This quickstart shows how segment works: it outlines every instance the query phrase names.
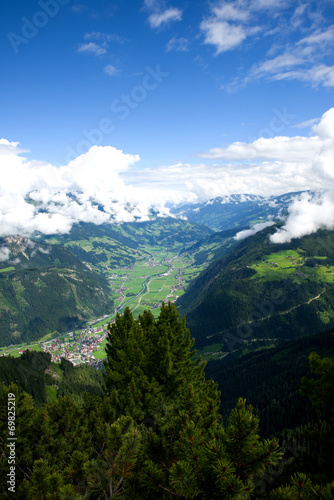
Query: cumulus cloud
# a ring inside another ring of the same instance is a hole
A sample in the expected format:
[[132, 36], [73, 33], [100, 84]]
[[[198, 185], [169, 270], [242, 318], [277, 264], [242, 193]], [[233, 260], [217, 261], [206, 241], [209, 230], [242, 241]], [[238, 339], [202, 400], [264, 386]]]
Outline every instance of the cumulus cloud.
[[325, 228], [329, 230], [334, 230], [334, 192], [327, 192], [313, 199], [309, 194], [305, 194], [291, 204], [288, 210], [289, 215], [284, 227], [269, 237], [273, 243], [282, 243], [289, 242], [294, 238], [298, 238], [316, 232], [318, 229]]
[[271, 237], [273, 242], [284, 242], [313, 232], [322, 227], [333, 229], [334, 207], [334, 107], [323, 114], [318, 124], [312, 126], [312, 136], [261, 138], [251, 143], [236, 142], [225, 148], [215, 148], [201, 155], [206, 158], [239, 161], [251, 161], [248, 167], [237, 165], [233, 173], [231, 167], [224, 170], [229, 173], [229, 182], [235, 182], [240, 172], [247, 176], [246, 184], [250, 188], [248, 192], [252, 194], [256, 183], [263, 194], [267, 194], [268, 188], [273, 193], [285, 187], [285, 191], [323, 190], [316, 198], [306, 195], [294, 201], [289, 209], [289, 215], [284, 227]]
[[20, 153], [27, 152], [29, 151], [18, 147], [19, 143], [17, 142], [11, 142], [7, 140], [2, 138], [1, 140], [0, 138], [0, 155], [7, 155], [10, 153], [18, 154]]
[[328, 189], [315, 197], [310, 198], [310, 195], [304, 195], [293, 203], [289, 208], [289, 216], [283, 228], [271, 237], [273, 242], [283, 242], [315, 232], [321, 228], [334, 229], [334, 110], [333, 108], [324, 114], [318, 125], [313, 125], [312, 129], [320, 141], [320, 145], [319, 149], [314, 156], [312, 162], [312, 175], [315, 175], [321, 179], [323, 187]]
[[[67, 165], [56, 167], [50, 164], [26, 160], [18, 143], [0, 139], [0, 234], [28, 234], [37, 231], [47, 234], [66, 232], [77, 222], [109, 223], [149, 219], [152, 208], [162, 215], [168, 215], [170, 203], [193, 202], [204, 202], [218, 196], [224, 197], [233, 194], [249, 194], [267, 196], [310, 190], [334, 190], [334, 107], [323, 115], [317, 124], [313, 125], [310, 136], [262, 138], [250, 143], [236, 142], [225, 148], [214, 148], [202, 156], [215, 160], [214, 164], [207, 163], [166, 165], [154, 168], [141, 168], [138, 155], [127, 154], [110, 146], [93, 146], [87, 153], [77, 157]], [[301, 198], [293, 203], [286, 223], [277, 236], [282, 241], [316, 227], [327, 227], [334, 199], [327, 192], [316, 199]], [[302, 223], [303, 231], [296, 229], [304, 211], [314, 226]]]
[[241, 25], [232, 25], [225, 21], [214, 19], [203, 20], [201, 24], [201, 29], [205, 34], [204, 43], [214, 45], [216, 48], [216, 53], [217, 55], [221, 53], [235, 48], [241, 44], [246, 38], [246, 31]]
[[239, 240], [247, 238], [253, 235], [267, 227], [272, 225], [275, 223], [272, 221], [266, 221], [268, 222], [258, 223], [254, 225], [254, 226], [249, 229], [238, 232], [234, 237], [235, 240]]
[[164, 205], [164, 199], [158, 191], [152, 197], [140, 189], [125, 185], [120, 175], [139, 160], [139, 156], [126, 154], [112, 147], [102, 147], [94, 146], [85, 154], [80, 156], [65, 166], [60, 167], [28, 161], [17, 154], [18, 148], [17, 143], [6, 143], [2, 140], [2, 145], [6, 145], [7, 151], [3, 149], [0, 161], [0, 172], [2, 181], [0, 187], [0, 234], [30, 234], [36, 231], [46, 234], [65, 233], [69, 232], [73, 224], [79, 222], [90, 222], [97, 223], [131, 221], [138, 219], [146, 220], [152, 207], [164, 214], [168, 212]]
[[158, 188], [170, 189], [170, 195], [175, 194], [171, 200], [193, 202], [203, 202], [219, 196], [228, 196], [232, 194], [250, 194], [266, 196], [277, 195], [293, 191], [302, 191], [308, 189], [318, 189], [323, 186], [320, 180], [311, 176], [312, 169], [310, 163], [290, 162], [275, 162], [258, 163], [209, 165], [204, 163], [194, 164], [180, 164], [150, 169], [134, 169], [124, 173], [122, 177], [128, 182], [151, 191]]
[[249, 0], [236, 0], [234, 3], [223, 0], [211, 4], [211, 14], [201, 22], [200, 27], [201, 31], [204, 36], [204, 44], [213, 45], [216, 49], [216, 55], [237, 48], [247, 39], [257, 34], [263, 29], [258, 23], [263, 15], [261, 11], [281, 10], [285, 8], [284, 1], [279, 4], [275, 1]]

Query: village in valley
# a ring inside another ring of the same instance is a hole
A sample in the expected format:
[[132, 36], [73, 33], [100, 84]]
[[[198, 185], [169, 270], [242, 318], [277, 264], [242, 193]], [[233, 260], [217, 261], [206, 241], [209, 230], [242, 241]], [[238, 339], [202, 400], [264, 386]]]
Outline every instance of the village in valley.
[[101, 355], [102, 344], [106, 344], [107, 331], [102, 327], [82, 330], [80, 333], [72, 332], [68, 333], [59, 338], [44, 342], [40, 344], [41, 351], [51, 354], [51, 362], [60, 362], [62, 357], [69, 360], [74, 366], [85, 363], [97, 367], [102, 364], [102, 359], [93, 355], [98, 352]]

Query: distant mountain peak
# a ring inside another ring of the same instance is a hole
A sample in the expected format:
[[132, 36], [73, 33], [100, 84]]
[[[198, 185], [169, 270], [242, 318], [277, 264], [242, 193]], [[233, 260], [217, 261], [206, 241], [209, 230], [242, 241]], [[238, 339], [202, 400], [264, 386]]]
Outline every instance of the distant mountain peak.
[[258, 195], [247, 193], [237, 193], [213, 198], [203, 203], [187, 204], [173, 209], [172, 212], [179, 217], [185, 217], [190, 221], [206, 225], [215, 231], [221, 231], [240, 227], [251, 226], [259, 222], [275, 219], [281, 219], [284, 214], [293, 200], [304, 192], [291, 192], [277, 196], [265, 197]]

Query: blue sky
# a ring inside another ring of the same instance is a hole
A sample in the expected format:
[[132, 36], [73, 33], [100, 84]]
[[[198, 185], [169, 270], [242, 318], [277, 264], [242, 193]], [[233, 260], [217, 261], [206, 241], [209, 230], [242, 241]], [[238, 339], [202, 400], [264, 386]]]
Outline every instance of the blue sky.
[[[3, 155], [15, 155], [23, 170], [49, 164], [56, 168], [64, 167], [77, 157], [84, 157], [93, 146], [109, 147], [111, 167], [126, 186], [141, 187], [147, 197], [146, 189], [162, 189], [167, 193], [164, 199], [177, 197], [174, 192], [187, 191], [191, 194], [183, 199], [196, 201], [237, 191], [268, 195], [295, 189], [326, 187], [325, 166], [318, 170], [312, 159], [319, 151], [309, 139], [317, 133], [315, 128], [333, 105], [334, 85], [334, 0], [312, 1], [273, 0], [207, 1], [145, 0], [141, 1], [109, 0], [13, 0], [2, 6], [0, 20], [2, 73], [0, 85], [2, 92], [0, 119]], [[115, 165], [112, 154], [132, 155], [126, 167]], [[294, 150], [299, 135], [307, 140], [299, 142], [299, 157]], [[265, 152], [253, 142], [265, 139]], [[306, 176], [313, 172], [313, 181], [308, 181]], [[280, 136], [291, 138], [289, 142], [280, 140]], [[89, 157], [94, 163], [94, 148]], [[255, 174], [261, 169], [261, 180]]]
[[[63, 164], [71, 150], [83, 152], [84, 130], [90, 132], [98, 128], [101, 120], [105, 118], [113, 122], [115, 129], [95, 136], [100, 145], [110, 145], [141, 157], [143, 166], [153, 166], [194, 160], [201, 153], [211, 148], [259, 137], [263, 128], [272, 136], [277, 135], [270, 125], [276, 111], [290, 115], [277, 131], [284, 135], [296, 135], [295, 125], [320, 116], [333, 104], [334, 71], [333, 60], [334, 26], [334, 2], [256, 1], [247, 2], [151, 1], [63, 1], [42, 2], [13, 0], [2, 7], [1, 26], [2, 44], [1, 57], [3, 68], [1, 82], [3, 97], [1, 109], [1, 133], [8, 140], [20, 142], [23, 147], [31, 150], [31, 158]], [[111, 109], [112, 103], [141, 85], [148, 66], [154, 69], [158, 66], [166, 75], [155, 89], [134, 96], [141, 102], [133, 102], [134, 107], [126, 118]], [[316, 76], [319, 67], [325, 70], [323, 75]], [[42, 4], [53, 17], [43, 12]]]

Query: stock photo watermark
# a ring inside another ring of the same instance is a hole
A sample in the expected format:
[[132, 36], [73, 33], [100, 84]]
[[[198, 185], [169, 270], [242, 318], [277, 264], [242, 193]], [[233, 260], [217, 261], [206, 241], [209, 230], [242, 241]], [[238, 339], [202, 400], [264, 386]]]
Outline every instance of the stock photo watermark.
[[268, 124], [268, 127], [265, 127], [259, 130], [257, 137], [250, 137], [248, 142], [252, 142], [260, 138], [271, 138], [280, 133], [282, 133], [285, 128], [291, 124], [297, 115], [289, 113], [285, 105], [282, 110], [275, 108], [272, 109], [272, 116]]
[[261, 496], [265, 494], [267, 487], [274, 484], [278, 477], [280, 477], [284, 472], [287, 466], [295, 462], [300, 455], [305, 451], [305, 447], [301, 446], [295, 441], [291, 444], [284, 440], [282, 444], [283, 457], [280, 461], [277, 466], [269, 466], [265, 471], [262, 477], [255, 481], [256, 495]]
[[[248, 316], [246, 322], [239, 317], [239, 323], [236, 329], [237, 335], [234, 335], [228, 331], [221, 334], [227, 348], [232, 355], [235, 350], [234, 348], [236, 344], [244, 344], [247, 339], [251, 339], [254, 329], [260, 326], [263, 321], [271, 317], [275, 312], [275, 307], [281, 305], [288, 299], [282, 289], [277, 289], [272, 292], [269, 299], [252, 303], [254, 307], [253, 311]], [[300, 284], [296, 282], [293, 285], [290, 291], [292, 292], [296, 291]]]
[[36, 11], [30, 19], [25, 16], [21, 18], [22, 26], [19, 34], [14, 32], [8, 32], [7, 37], [15, 53], [17, 54], [21, 45], [25, 45], [37, 35], [41, 29], [48, 25], [50, 19], [54, 18], [59, 12], [61, 7], [67, 4], [71, 0], [40, 0], [37, 2], [41, 10]]
[[9, 469], [7, 476], [8, 491], [15, 494], [16, 482], [16, 439], [17, 441], [16, 432], [16, 397], [14, 393], [8, 393], [7, 410], [8, 432], [7, 440], [8, 456], [7, 460]]
[[[138, 105], [146, 100], [150, 92], [156, 90], [163, 81], [169, 76], [168, 72], [162, 71], [158, 63], [155, 68], [148, 66], [145, 67], [145, 73], [139, 85], [134, 86], [129, 93], [123, 94], [118, 98], [113, 100], [110, 107], [112, 114], [117, 116], [118, 120], [122, 121], [128, 118], [132, 111], [136, 109]], [[70, 146], [66, 147], [66, 164], [80, 155], [85, 154], [94, 145], [98, 146], [102, 144], [105, 135], [109, 135], [116, 130], [116, 123], [109, 117], [103, 117], [100, 121], [97, 127], [90, 130], [84, 129], [81, 132], [86, 139], [79, 141], [75, 149]]]

